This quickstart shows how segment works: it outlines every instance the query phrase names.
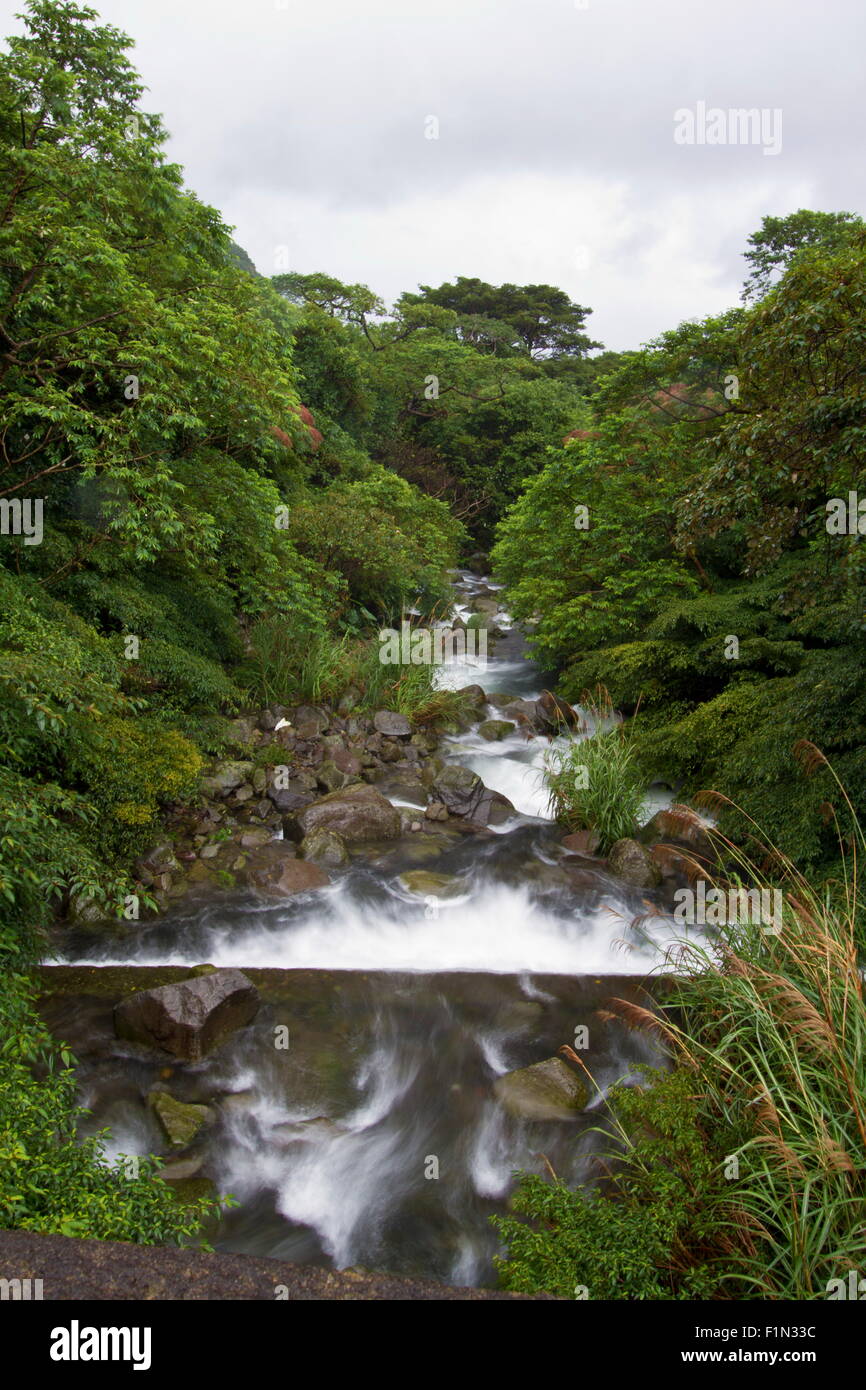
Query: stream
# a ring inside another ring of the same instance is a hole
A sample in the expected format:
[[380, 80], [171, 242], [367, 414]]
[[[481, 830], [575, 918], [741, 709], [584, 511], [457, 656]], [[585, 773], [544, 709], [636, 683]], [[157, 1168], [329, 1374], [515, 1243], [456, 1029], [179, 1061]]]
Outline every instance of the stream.
[[[79, 965], [192, 966], [203, 962], [253, 971], [264, 1002], [255, 1021], [201, 1062], [168, 1065], [113, 1037], [110, 1004], [94, 995], [55, 996], [44, 1006], [48, 1023], [77, 1054], [86, 1131], [111, 1127], [108, 1157], [165, 1151], [165, 1139], [143, 1097], [154, 1084], [168, 1079], [178, 1100], [208, 1103], [215, 1118], [197, 1142], [192, 1170], [238, 1200], [209, 1235], [216, 1249], [344, 1268], [358, 1266], [466, 1285], [494, 1283], [498, 1239], [489, 1217], [505, 1211], [516, 1170], [553, 1171], [573, 1186], [592, 1176], [606, 1089], [660, 1059], [648, 1038], [595, 1015], [612, 995], [637, 999], [647, 974], [662, 967], [676, 929], [661, 916], [632, 927], [640, 898], [593, 866], [569, 878], [562, 866], [561, 832], [548, 817], [542, 772], [548, 741], [518, 730], [496, 743], [485, 742], [476, 727], [445, 739], [441, 755], [469, 767], [514, 804], [516, 816], [481, 835], [367, 846], [323, 889], [274, 903], [240, 892], [177, 908], [123, 940], [71, 936], [63, 961]], [[587, 1111], [570, 1122], [518, 1120], [504, 1111], [491, 1089], [502, 1073], [554, 1055], [584, 1025], [589, 1044], [581, 1054], [598, 1088]], [[454, 688], [478, 682], [489, 696], [537, 697], [548, 684], [506, 616], [497, 615], [500, 636], [483, 671], [471, 663], [442, 668], [441, 679]], [[422, 867], [455, 876], [453, 896], [425, 897], [407, 890], [399, 875]], [[496, 593], [488, 581], [464, 571], [455, 582], [457, 612], [465, 616], [474, 597]], [[647, 818], [666, 798], [648, 796]], [[281, 1026], [289, 1045], [274, 1045]], [[483, 717], [500, 717], [492, 704]]]

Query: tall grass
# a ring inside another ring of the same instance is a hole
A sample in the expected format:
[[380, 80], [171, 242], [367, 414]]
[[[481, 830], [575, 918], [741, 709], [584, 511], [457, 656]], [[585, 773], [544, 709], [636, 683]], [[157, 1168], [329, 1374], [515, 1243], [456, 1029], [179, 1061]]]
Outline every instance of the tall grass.
[[249, 702], [260, 705], [337, 702], [346, 697], [356, 713], [367, 713], [384, 708], [402, 713], [420, 725], [456, 716], [464, 702], [456, 692], [435, 688], [435, 665], [397, 665], [381, 663], [379, 642], [326, 631], [298, 634], [283, 619], [269, 618], [258, 621], [250, 633], [251, 650], [241, 675]]
[[[706, 1122], [716, 1130], [749, 1136], [732, 1147], [723, 1239], [729, 1296], [777, 1299], [827, 1298], [829, 1281], [866, 1273], [866, 1006], [858, 961], [859, 865], [864, 848], [864, 836], [855, 818], [855, 832], [841, 840], [846, 878], [836, 887], [812, 888], [792, 863], [755, 830], [754, 850], [748, 853], [726, 840], [725, 849], [746, 878], [768, 888], [784, 885], [784, 909], [778, 934], [757, 922], [728, 922], [713, 945], [683, 944], [679, 961], [680, 982], [673, 1000], [682, 1017], [660, 1025], [657, 1017], [619, 999], [613, 1011], [631, 1024], [663, 1031], [680, 1064], [694, 1072]], [[817, 749], [805, 743], [797, 747], [807, 768], [827, 764]], [[839, 789], [853, 817], [852, 805], [840, 783]]]
[[552, 747], [545, 758], [545, 771], [549, 795], [549, 810], [558, 822], [572, 831], [584, 829], [596, 831], [603, 853], [617, 840], [634, 835], [644, 796], [644, 779], [638, 767], [634, 745], [621, 723], [605, 730], [601, 727], [613, 714], [609, 696], [600, 688], [595, 697], [584, 702], [583, 707], [590, 716], [597, 730], [591, 737], [580, 739], [571, 737], [566, 744]]

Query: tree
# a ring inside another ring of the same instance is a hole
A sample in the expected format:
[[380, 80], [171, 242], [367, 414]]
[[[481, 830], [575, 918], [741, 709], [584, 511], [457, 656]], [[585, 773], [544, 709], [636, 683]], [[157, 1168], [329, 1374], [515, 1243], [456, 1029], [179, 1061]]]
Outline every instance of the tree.
[[802, 209], [784, 217], [765, 217], [759, 230], [748, 238], [750, 249], [743, 254], [752, 269], [745, 283], [742, 295], [743, 302], [754, 301], [766, 294], [788, 266], [798, 251], [805, 247], [822, 246], [830, 251], [843, 246], [863, 223], [858, 215], [847, 212], [826, 213]]
[[461, 276], [453, 283], [444, 283], [438, 287], [420, 286], [420, 294], [403, 296], [410, 303], [428, 302], [453, 311], [458, 316], [458, 331], [465, 340], [489, 352], [522, 351], [534, 357], [583, 356], [602, 345], [591, 340], [585, 333], [585, 320], [591, 310], [572, 302], [565, 292], [552, 286], [539, 284], [520, 287], [510, 283], [494, 286], [475, 278]]

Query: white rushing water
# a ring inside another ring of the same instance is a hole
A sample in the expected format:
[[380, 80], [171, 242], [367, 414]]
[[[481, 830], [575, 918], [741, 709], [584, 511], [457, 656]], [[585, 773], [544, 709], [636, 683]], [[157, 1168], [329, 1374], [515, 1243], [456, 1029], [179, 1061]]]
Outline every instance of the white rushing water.
[[401, 890], [396, 882], [382, 899], [372, 902], [359, 896], [348, 879], [290, 904], [211, 904], [196, 917], [195, 930], [178, 932], [163, 945], [154, 933], [142, 932], [113, 955], [107, 943], [106, 954], [65, 961], [72, 964], [184, 965], [206, 961], [221, 967], [439, 972], [448, 971], [555, 974], [643, 973], [662, 962], [666, 948], [683, 933], [663, 917], [649, 917], [636, 933], [630, 925], [634, 910], [612, 885], [609, 899], [592, 908], [556, 910], [537, 900], [527, 887], [475, 880], [469, 890], [454, 898], [424, 898]]

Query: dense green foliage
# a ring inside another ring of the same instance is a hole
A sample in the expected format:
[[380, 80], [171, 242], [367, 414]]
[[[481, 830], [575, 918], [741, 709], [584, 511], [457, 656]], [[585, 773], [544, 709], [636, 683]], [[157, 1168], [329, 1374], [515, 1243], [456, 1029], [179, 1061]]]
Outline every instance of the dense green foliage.
[[[835, 860], [838, 845], [823, 803], [835, 799], [826, 771], [806, 779], [791, 755], [798, 739], [811, 738], [831, 758], [860, 815], [866, 808], [863, 749], [866, 738], [866, 555], [863, 545], [866, 517], [855, 509], [866, 493], [866, 230], [857, 219], [798, 213], [794, 219], [768, 219], [749, 256], [765, 295], [750, 308], [679, 328], [626, 359], [600, 385], [592, 401], [594, 416], [581, 437], [555, 450], [500, 525], [493, 561], [516, 617], [537, 619], [535, 644], [544, 661], [562, 671], [562, 693], [573, 699], [601, 681], [625, 712], [643, 704], [635, 735], [646, 777], [663, 777], [691, 792], [711, 785], [743, 805], [799, 863], [817, 867]], [[774, 266], [782, 272], [778, 283], [766, 289]], [[728, 809], [724, 822], [733, 829], [738, 814]]]
[[3, 1010], [4, 1035], [0, 1043], [0, 1227], [130, 1242], [170, 1243], [192, 1236], [215, 1205], [209, 1198], [179, 1203], [168, 1185], [159, 1180], [157, 1160], [134, 1157], [108, 1164], [100, 1134], [81, 1140], [75, 1131], [79, 1113], [72, 1056], [44, 1030], [32, 1010], [31, 989], [25, 975], [5, 974], [0, 982], [0, 1006]]
[[696, 1299], [712, 1297], [718, 1290], [720, 1271], [707, 1256], [719, 1236], [723, 1198], [722, 1152], [701, 1126], [693, 1076], [684, 1070], [645, 1075], [646, 1086], [613, 1088], [607, 1099], [613, 1119], [613, 1139], [609, 1135], [605, 1153], [613, 1174], [604, 1187], [569, 1188], [561, 1182], [551, 1183], [536, 1175], [525, 1175], [512, 1202], [514, 1215], [493, 1219], [507, 1252], [496, 1260], [503, 1288], [516, 1292], [547, 1292], [570, 1299]]

